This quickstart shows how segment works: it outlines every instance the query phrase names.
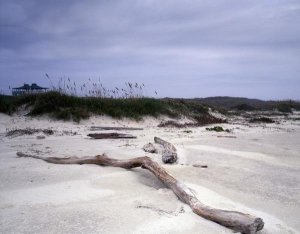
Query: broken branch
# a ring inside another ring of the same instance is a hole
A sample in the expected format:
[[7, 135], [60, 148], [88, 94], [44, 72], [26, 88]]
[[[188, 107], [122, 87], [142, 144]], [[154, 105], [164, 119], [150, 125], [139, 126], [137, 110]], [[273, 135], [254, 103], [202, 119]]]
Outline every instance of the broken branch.
[[162, 145], [164, 149], [162, 153], [162, 161], [165, 163], [169, 163], [171, 164], [176, 162], [177, 160], [177, 154], [175, 146], [168, 142], [158, 137], [154, 137], [155, 144], [156, 143]]

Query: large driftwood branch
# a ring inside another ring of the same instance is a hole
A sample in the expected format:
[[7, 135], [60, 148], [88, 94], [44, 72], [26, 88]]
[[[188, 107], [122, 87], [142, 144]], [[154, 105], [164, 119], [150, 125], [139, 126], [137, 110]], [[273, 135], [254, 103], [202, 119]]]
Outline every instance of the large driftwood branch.
[[154, 142], [163, 146], [164, 150], [163, 148], [162, 157], [162, 161], [165, 163], [169, 163], [171, 164], [176, 162], [177, 160], [177, 154], [175, 146], [168, 142], [158, 137], [154, 137]]
[[87, 136], [91, 137], [95, 139], [133, 139], [137, 138], [137, 137], [130, 134], [114, 133], [96, 133], [92, 134], [88, 134]]
[[92, 131], [103, 130], [117, 130], [115, 131], [124, 130], [143, 130], [143, 128], [126, 127], [114, 127], [98, 126], [91, 126], [90, 130]]
[[30, 155], [19, 152], [16, 154], [20, 157], [27, 157], [44, 160], [49, 163], [60, 164], [94, 164], [104, 166], [120, 167], [122, 168], [129, 169], [139, 167], [146, 169], [153, 173], [158, 179], [174, 192], [181, 201], [189, 205], [193, 211], [193, 212], [206, 219], [213, 221], [231, 229], [244, 233], [251, 234], [255, 233], [263, 228], [264, 224], [263, 219], [251, 215], [235, 211], [230, 211], [212, 208], [201, 203], [193, 193], [183, 184], [178, 181], [172, 176], [162, 167], [147, 156], [134, 158], [125, 160], [120, 160], [107, 157], [105, 154], [92, 157], [84, 157], [80, 158], [76, 157], [61, 158], [55, 157], [42, 157], [34, 155]]

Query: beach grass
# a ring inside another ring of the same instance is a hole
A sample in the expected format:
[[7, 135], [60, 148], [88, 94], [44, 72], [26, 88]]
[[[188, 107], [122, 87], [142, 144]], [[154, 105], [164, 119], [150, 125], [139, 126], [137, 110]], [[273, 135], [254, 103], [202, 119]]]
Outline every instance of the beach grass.
[[29, 111], [28, 115], [35, 116], [47, 114], [56, 119], [80, 121], [82, 119], [87, 119], [91, 114], [102, 115], [107, 115], [116, 118], [123, 118], [125, 117], [138, 120], [145, 116], [150, 116], [157, 117], [160, 115], [164, 115], [175, 118], [180, 116], [195, 117], [202, 115], [208, 115], [208, 108], [204, 105], [194, 101], [179, 99], [159, 99], [143, 97], [137, 98], [115, 98], [93, 97], [79, 97], [53, 91], [46, 93], [16, 97], [12, 96], [0, 96], [1, 107], [0, 111], [4, 113], [11, 114], [17, 110], [21, 106], [27, 107]]

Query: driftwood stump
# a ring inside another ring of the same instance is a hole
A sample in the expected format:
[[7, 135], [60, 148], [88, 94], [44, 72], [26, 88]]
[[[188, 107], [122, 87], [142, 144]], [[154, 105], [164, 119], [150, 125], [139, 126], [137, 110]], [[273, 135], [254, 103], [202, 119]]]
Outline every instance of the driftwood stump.
[[156, 143], [162, 145], [164, 149], [163, 148], [162, 157], [162, 161], [165, 163], [173, 164], [173, 163], [177, 162], [177, 154], [175, 146], [168, 142], [160, 138], [156, 137], [154, 137], [155, 144]]
[[157, 153], [157, 149], [155, 147], [152, 143], [149, 143], [143, 146], [143, 150], [146, 152], [153, 153]]
[[230, 211], [212, 208], [201, 203], [193, 193], [183, 184], [178, 181], [172, 176], [162, 167], [147, 156], [134, 158], [125, 160], [120, 160], [108, 157], [104, 154], [90, 157], [89, 156], [80, 158], [76, 157], [61, 158], [57, 157], [42, 157], [34, 155], [30, 155], [19, 152], [18, 151], [17, 156], [22, 157], [26, 157], [44, 160], [49, 163], [60, 164], [94, 164], [104, 166], [120, 167], [122, 168], [129, 169], [139, 167], [149, 170], [152, 173], [167, 187], [172, 190], [181, 201], [189, 205], [193, 211], [193, 212], [206, 219], [213, 221], [231, 229], [242, 233], [251, 234], [255, 233], [263, 228], [264, 224], [263, 219], [251, 215], [235, 211]]

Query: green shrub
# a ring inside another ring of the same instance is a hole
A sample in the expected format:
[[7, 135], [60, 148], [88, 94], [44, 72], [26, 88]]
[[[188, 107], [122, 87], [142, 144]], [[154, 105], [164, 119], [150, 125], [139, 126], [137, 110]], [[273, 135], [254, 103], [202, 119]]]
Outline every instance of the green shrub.
[[259, 118], [254, 118], [250, 119], [250, 121], [248, 122], [253, 123], [274, 123], [276, 122], [272, 119], [267, 117], [257, 117]]
[[211, 131], [222, 132], [226, 131], [224, 132], [230, 132], [230, 130], [228, 129], [223, 129], [223, 127], [219, 126], [215, 126], [211, 128], [206, 128], [207, 131]]
[[277, 109], [279, 112], [288, 113], [292, 113], [292, 105], [291, 105], [287, 103], [280, 103], [277, 105]]

